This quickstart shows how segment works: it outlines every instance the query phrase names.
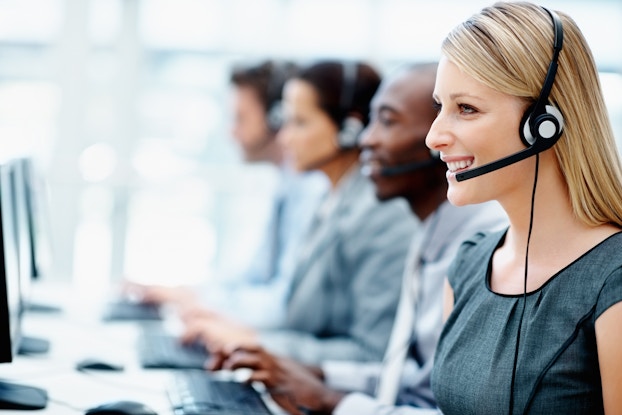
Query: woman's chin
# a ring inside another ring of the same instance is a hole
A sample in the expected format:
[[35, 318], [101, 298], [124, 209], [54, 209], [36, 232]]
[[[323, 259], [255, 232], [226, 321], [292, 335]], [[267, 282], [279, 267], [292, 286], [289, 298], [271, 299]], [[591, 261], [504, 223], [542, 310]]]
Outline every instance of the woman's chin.
[[463, 206], [481, 203], [485, 200], [480, 200], [465, 192], [457, 189], [452, 189], [451, 184], [447, 193], [447, 198], [450, 203], [455, 206]]

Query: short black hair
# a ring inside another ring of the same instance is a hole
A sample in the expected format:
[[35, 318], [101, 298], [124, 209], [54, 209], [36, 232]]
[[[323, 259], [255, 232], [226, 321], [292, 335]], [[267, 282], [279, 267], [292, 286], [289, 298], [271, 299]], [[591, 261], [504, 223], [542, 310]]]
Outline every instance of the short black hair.
[[267, 60], [258, 64], [250, 65], [237, 64], [233, 69], [230, 78], [232, 84], [239, 87], [249, 87], [255, 90], [255, 92], [267, 111], [277, 102], [281, 100], [283, 86], [288, 79], [295, 75], [298, 66], [292, 62], [286, 61]]

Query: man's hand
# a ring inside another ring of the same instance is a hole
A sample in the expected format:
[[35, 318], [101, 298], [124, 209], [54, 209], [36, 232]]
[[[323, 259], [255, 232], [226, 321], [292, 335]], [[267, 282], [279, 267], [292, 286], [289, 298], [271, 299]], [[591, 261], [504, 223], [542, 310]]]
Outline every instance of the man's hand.
[[204, 319], [222, 317], [219, 313], [202, 304], [195, 303], [191, 303], [187, 305], [183, 305], [178, 309], [179, 313], [179, 317], [183, 324], [187, 326], [191, 325], [195, 322]]
[[259, 346], [255, 345], [214, 351], [208, 368], [212, 370], [248, 368], [253, 371], [248, 381], [258, 381], [263, 383], [276, 403], [289, 413], [297, 415], [303, 414], [302, 410], [310, 410], [320, 414], [331, 414], [338, 403], [343, 397], [342, 393], [327, 388], [318, 375], [322, 373], [318, 368], [314, 370], [291, 359], [272, 355]]
[[121, 288], [123, 294], [130, 298], [135, 298], [142, 303], [151, 304], [167, 304], [179, 307], [183, 305], [187, 307], [191, 304], [195, 304], [197, 300], [196, 296], [190, 288], [181, 286], [177, 287], [156, 285], [147, 285], [129, 281], [125, 281]]
[[204, 343], [211, 352], [224, 349], [231, 350], [241, 346], [248, 346], [257, 345], [259, 341], [255, 330], [229, 318], [212, 312], [210, 315], [202, 318], [196, 318], [186, 324], [185, 330], [181, 337], [182, 343], [189, 343], [198, 340]]

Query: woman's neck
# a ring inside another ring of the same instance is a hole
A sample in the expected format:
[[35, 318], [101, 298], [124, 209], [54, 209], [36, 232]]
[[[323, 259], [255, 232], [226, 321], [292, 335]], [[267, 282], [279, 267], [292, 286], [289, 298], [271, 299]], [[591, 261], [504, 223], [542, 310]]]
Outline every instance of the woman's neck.
[[[544, 249], [559, 238], [564, 238], [563, 234], [574, 234], [585, 227], [573, 213], [568, 192], [562, 176], [552, 163], [546, 165], [541, 161], [533, 204], [533, 221], [530, 245], [534, 250]], [[532, 204], [533, 176], [525, 178], [525, 186], [510, 197], [500, 201], [508, 216], [511, 226], [508, 235], [509, 243], [514, 243], [524, 251], [529, 233]]]
[[281, 165], [283, 161], [283, 153], [282, 148], [276, 139], [272, 138], [268, 144], [264, 148], [261, 154], [261, 159], [271, 163], [277, 166]]
[[510, 225], [503, 245], [496, 251], [493, 264], [492, 286], [494, 291], [513, 294], [522, 292], [527, 244], [529, 240], [529, 274], [528, 291], [538, 288], [554, 274], [565, 267], [618, 230], [610, 225], [591, 226], [579, 220], [573, 211], [565, 182], [559, 171], [552, 167], [548, 169], [540, 169], [535, 196], [531, 236], [529, 236], [531, 206], [532, 178], [525, 180], [530, 183], [519, 193], [500, 201], [508, 216]]
[[335, 189], [338, 185], [341, 179], [349, 172], [352, 167], [358, 163], [359, 157], [359, 150], [352, 150], [350, 151], [345, 151], [322, 166], [320, 169], [329, 179], [332, 189]]

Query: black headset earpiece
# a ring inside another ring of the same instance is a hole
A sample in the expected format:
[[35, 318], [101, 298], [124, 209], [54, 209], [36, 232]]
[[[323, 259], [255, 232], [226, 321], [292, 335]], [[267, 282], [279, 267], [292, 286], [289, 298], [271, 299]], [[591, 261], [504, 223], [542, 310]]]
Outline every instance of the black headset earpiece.
[[523, 117], [520, 128], [520, 136], [524, 144], [528, 147], [534, 146], [542, 151], [553, 146], [560, 137], [562, 133], [564, 125], [564, 120], [561, 111], [552, 105], [549, 104], [548, 100], [554, 81], [558, 65], [558, 59], [563, 43], [563, 27], [560, 19], [554, 11], [543, 8], [550, 16], [553, 22], [554, 34], [553, 55], [539, 96], [536, 102], [528, 108]]
[[271, 131], [275, 133], [282, 127], [284, 120], [282, 97], [282, 89], [286, 80], [288, 71], [284, 64], [275, 62], [272, 67], [267, 88], [267, 100], [268, 106], [266, 116], [266, 121]]
[[521, 122], [520, 138], [527, 147], [535, 145], [540, 140], [545, 140], [550, 147], [558, 140], [562, 133], [564, 125], [564, 120], [560, 110], [551, 105], [546, 105], [544, 114], [535, 115], [534, 111], [535, 104], [528, 108]]
[[277, 132], [282, 126], [284, 121], [283, 108], [282, 103], [280, 100], [273, 103], [268, 110], [266, 118], [268, 126], [272, 132]]
[[[358, 65], [354, 62], [343, 62], [342, 67], [343, 76], [340, 98], [340, 108], [343, 113], [348, 114], [353, 104], [357, 81]], [[341, 124], [337, 139], [337, 143], [340, 149], [350, 149], [358, 147], [359, 138], [365, 127], [361, 119], [353, 115], [346, 115]]]
[[364, 129], [364, 125], [360, 119], [354, 116], [347, 116], [342, 123], [341, 128], [338, 134], [338, 144], [341, 149], [350, 149], [358, 147], [359, 137], [361, 133]]

